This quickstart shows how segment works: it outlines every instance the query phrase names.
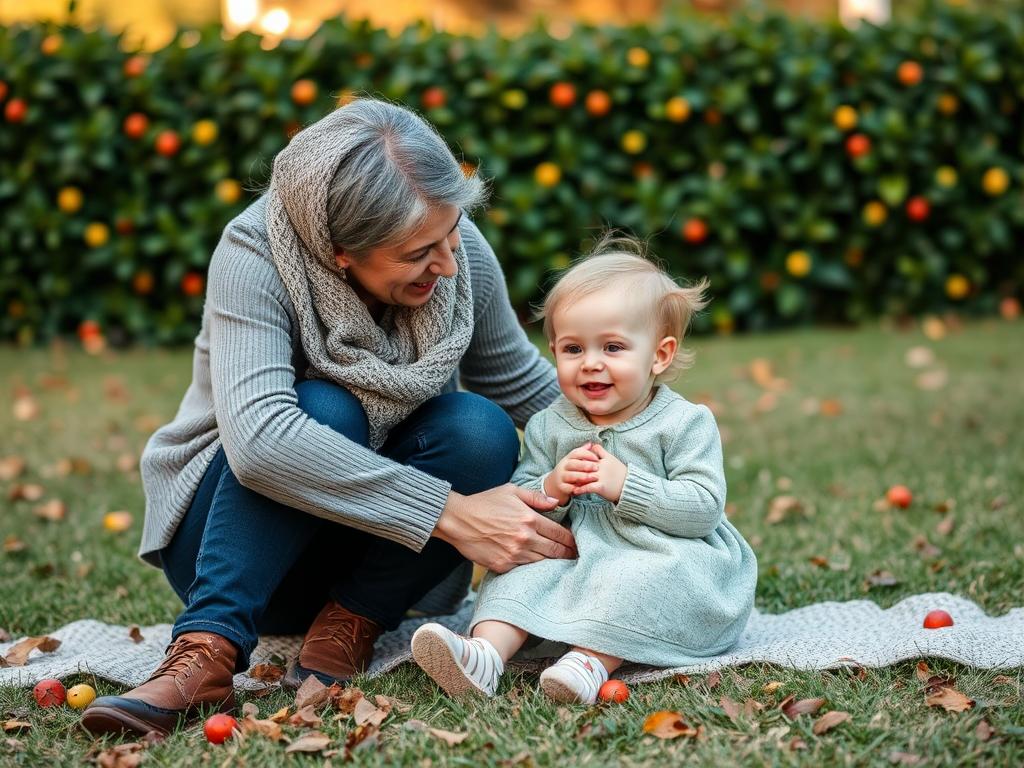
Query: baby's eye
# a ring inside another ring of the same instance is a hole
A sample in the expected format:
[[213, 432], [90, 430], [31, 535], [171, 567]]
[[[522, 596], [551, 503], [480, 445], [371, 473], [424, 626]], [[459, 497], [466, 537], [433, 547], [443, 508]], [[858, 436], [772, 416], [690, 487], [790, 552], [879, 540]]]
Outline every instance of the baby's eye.
[[615, 343], [609, 343], [606, 347], [607, 351], [614, 352], [622, 351], [625, 349], [622, 345]]
[[578, 354], [582, 352], [582, 348], [578, 345], [574, 344], [568, 344], [563, 347], [563, 352], [570, 354]]

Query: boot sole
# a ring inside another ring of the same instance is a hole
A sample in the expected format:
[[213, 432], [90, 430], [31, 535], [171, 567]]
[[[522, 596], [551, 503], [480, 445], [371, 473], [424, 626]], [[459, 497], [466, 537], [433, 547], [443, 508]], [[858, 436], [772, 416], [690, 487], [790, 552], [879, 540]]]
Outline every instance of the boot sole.
[[454, 698], [477, 697], [486, 697], [486, 693], [477, 686], [461, 669], [461, 659], [456, 659], [447, 643], [437, 635], [427, 632], [416, 632], [413, 637], [411, 645], [413, 657], [420, 668], [450, 696]]
[[181, 712], [173, 725], [162, 724], [145, 720], [126, 710], [113, 706], [89, 706], [83, 713], [80, 722], [82, 728], [93, 735], [118, 734], [133, 732], [142, 735], [152, 731], [166, 736], [183, 724], [208, 712], [233, 713], [235, 709], [235, 701], [233, 697], [218, 705], [209, 705]]
[[584, 703], [576, 691], [566, 684], [556, 679], [541, 679], [540, 686], [544, 694], [550, 699], [558, 703], [566, 703], [570, 704], [579, 703]]

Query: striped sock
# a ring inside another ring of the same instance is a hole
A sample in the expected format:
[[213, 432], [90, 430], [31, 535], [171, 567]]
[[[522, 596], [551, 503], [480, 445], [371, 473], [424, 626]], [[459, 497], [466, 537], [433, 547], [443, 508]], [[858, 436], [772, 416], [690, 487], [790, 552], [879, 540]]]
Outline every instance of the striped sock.
[[501, 658], [494, 646], [485, 638], [465, 638], [436, 623], [429, 623], [420, 627], [413, 635], [412, 648], [414, 660], [444, 691], [455, 698], [478, 692], [490, 698], [495, 694], [504, 666]]
[[608, 679], [608, 674], [603, 664], [595, 657], [576, 651], [569, 651], [554, 664], [543, 671], [540, 678], [541, 689], [550, 697], [557, 702], [593, 704], [596, 700], [599, 689]]

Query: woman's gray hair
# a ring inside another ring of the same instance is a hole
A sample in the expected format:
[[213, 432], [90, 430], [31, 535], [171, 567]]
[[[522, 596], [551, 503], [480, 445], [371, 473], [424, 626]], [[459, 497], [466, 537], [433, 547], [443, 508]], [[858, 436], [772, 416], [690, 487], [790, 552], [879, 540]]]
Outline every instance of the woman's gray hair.
[[432, 210], [448, 204], [468, 211], [482, 203], [486, 196], [486, 183], [475, 173], [467, 175], [438, 132], [426, 121], [406, 108], [377, 99], [359, 98], [340, 108], [343, 115], [339, 129], [344, 135], [338, 137], [349, 148], [342, 158], [330, 184], [327, 202], [328, 223], [332, 244], [341, 247], [358, 259], [374, 248], [390, 244], [418, 230]]

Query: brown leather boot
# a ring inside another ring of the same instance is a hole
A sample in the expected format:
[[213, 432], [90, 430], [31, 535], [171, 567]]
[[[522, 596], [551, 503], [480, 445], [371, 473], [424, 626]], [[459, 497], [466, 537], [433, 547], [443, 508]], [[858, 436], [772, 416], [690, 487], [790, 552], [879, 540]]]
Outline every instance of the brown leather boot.
[[351, 612], [331, 599], [319, 613], [307, 632], [297, 658], [292, 662], [282, 682], [285, 687], [298, 688], [309, 675], [314, 675], [326, 685], [347, 683], [356, 673], [364, 670], [372, 660], [374, 643], [383, 630], [376, 622]]
[[233, 678], [237, 652], [235, 646], [223, 636], [207, 632], [182, 633], [169, 647], [165, 659], [147, 681], [122, 696], [107, 696], [96, 699], [82, 712], [81, 725], [95, 735], [133, 731], [142, 734], [152, 730], [167, 735], [182, 722], [205, 711], [230, 712], [235, 706]]

